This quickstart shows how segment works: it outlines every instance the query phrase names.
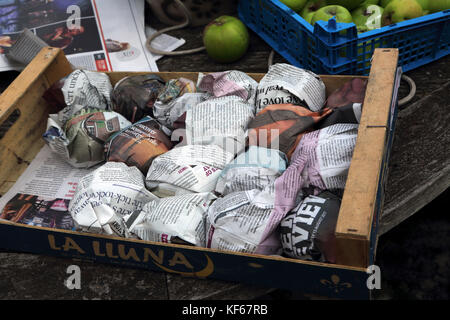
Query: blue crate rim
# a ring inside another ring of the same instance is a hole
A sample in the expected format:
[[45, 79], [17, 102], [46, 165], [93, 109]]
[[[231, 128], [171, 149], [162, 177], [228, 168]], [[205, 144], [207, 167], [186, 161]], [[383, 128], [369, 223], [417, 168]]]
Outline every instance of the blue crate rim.
[[[357, 39], [360, 40], [370, 37], [375, 36], [380, 36], [381, 34], [385, 34], [397, 29], [403, 29], [406, 27], [415, 27], [418, 23], [429, 22], [443, 18], [443, 20], [450, 20], [450, 9], [426, 15], [386, 26], [380, 28], [357, 34]], [[288, 13], [312, 34], [316, 33], [314, 32], [315, 28], [302, 17], [297, 13], [278, 0], [268, 0], [281, 9], [287, 13]], [[324, 27], [324, 30], [329, 32], [338, 33], [341, 31], [346, 30], [350, 28], [356, 28], [356, 25], [353, 23], [346, 23], [336, 22], [336, 29], [330, 31], [327, 26], [330, 20], [335, 19], [334, 17], [328, 21], [318, 21], [319, 24]]]
[[[299, 15], [278, 0], [240, 0], [238, 8], [238, 15], [244, 23], [290, 63], [296, 66], [308, 69], [316, 73], [329, 74], [368, 75], [370, 62], [367, 55], [372, 53], [375, 48], [398, 47], [400, 51], [399, 64], [406, 72], [439, 59], [450, 54], [450, 41], [449, 37], [450, 17], [450, 9], [438, 12], [358, 34], [354, 23], [344, 24], [333, 21], [331, 25], [332, 29], [328, 28], [329, 22], [319, 21], [314, 27], [307, 22]], [[276, 34], [272, 34], [272, 27], [278, 30], [279, 23], [278, 19], [283, 19], [291, 32], [297, 30], [304, 36], [293, 45], [302, 46], [304, 39], [312, 42], [309, 46], [314, 51], [308, 51], [308, 56], [299, 56], [295, 49], [279, 41]], [[426, 54], [409, 54], [409, 47], [405, 49], [396, 42], [406, 40], [414, 43], [420, 40], [413, 37], [415, 30], [421, 31], [428, 29], [435, 37], [428, 45]], [[269, 19], [267, 25], [260, 20], [267, 18], [262, 13], [252, 14], [255, 9], [258, 13], [266, 10], [274, 19]], [[338, 50], [347, 50], [348, 55], [342, 57]], [[339, 34], [343, 30], [347, 30], [346, 34]], [[364, 51], [360, 54], [359, 48]]]

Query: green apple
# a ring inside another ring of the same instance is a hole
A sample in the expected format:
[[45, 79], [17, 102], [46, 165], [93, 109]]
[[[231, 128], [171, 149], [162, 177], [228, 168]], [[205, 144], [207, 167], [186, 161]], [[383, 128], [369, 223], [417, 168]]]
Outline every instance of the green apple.
[[385, 7], [381, 20], [383, 26], [385, 26], [400, 22], [418, 17], [423, 16], [424, 13], [422, 8], [416, 0], [393, 0]]
[[360, 7], [370, 5], [379, 5], [380, 0], [365, 0], [360, 6]]
[[428, 10], [431, 12], [429, 13], [433, 13], [445, 10], [450, 9], [450, 0], [429, 0], [428, 3]]
[[[416, 0], [416, 2], [420, 5], [421, 5], [422, 8], [424, 12], [424, 16], [425, 15], [429, 13], [429, 8], [428, 10], [429, 4], [429, 2], [430, 0]], [[431, 0], [432, 1], [434, 0]]]
[[307, 1], [308, 0], [278, 0], [294, 11], [298, 13], [299, 12], [303, 9]]
[[313, 16], [311, 20], [311, 24], [313, 25], [318, 21], [320, 20], [327, 21], [333, 17], [335, 16], [337, 22], [349, 23], [353, 22], [351, 14], [347, 9], [341, 6], [337, 5], [330, 5], [322, 8], [316, 11]]
[[327, 5], [338, 5], [343, 7], [350, 11], [353, 10], [362, 5], [365, 0], [327, 0]]
[[312, 23], [311, 22], [312, 17], [316, 11], [325, 6], [326, 6], [326, 0], [311, 0], [306, 3], [306, 4], [301, 12], [301, 17], [305, 19], [308, 23]]
[[239, 19], [232, 16], [223, 15], [215, 19], [205, 26], [203, 33], [203, 42], [209, 57], [216, 61], [223, 63], [233, 62], [241, 58], [247, 51], [249, 44], [249, 34], [247, 28]]
[[384, 9], [377, 5], [367, 5], [360, 7], [351, 12], [353, 21], [357, 27], [358, 33], [360, 33], [376, 29], [381, 27], [381, 19]]
[[[424, 11], [427, 10], [428, 10], [428, 2], [430, 1], [432, 2], [437, 0], [416, 0], [422, 7]], [[384, 8], [391, 2], [394, 0], [381, 0], [380, 6], [382, 6]]]

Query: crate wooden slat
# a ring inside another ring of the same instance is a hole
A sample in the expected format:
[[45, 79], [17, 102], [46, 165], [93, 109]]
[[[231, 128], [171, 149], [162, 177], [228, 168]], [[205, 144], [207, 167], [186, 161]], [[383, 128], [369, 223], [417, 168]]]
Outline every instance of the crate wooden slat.
[[398, 49], [378, 49], [374, 53], [372, 68], [367, 87], [363, 110], [359, 127], [357, 141], [350, 167], [337, 224], [336, 229], [338, 252], [338, 264], [366, 267], [369, 262], [371, 233], [377, 199], [380, 177], [383, 171], [382, 165], [385, 156], [391, 111], [394, 83], [396, 79], [398, 53]]

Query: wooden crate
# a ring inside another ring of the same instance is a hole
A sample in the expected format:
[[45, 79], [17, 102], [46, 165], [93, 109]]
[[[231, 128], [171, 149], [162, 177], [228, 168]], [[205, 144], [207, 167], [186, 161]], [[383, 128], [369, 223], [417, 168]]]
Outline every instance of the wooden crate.
[[[386, 180], [386, 170], [396, 117], [397, 100], [395, 88], [399, 85], [401, 71], [397, 71], [398, 49], [376, 49], [370, 75], [356, 144], [343, 197], [336, 230], [338, 251], [337, 264], [329, 264], [279, 257], [221, 251], [212, 249], [120, 238], [112, 236], [52, 229], [0, 221], [0, 248], [34, 253], [86, 259], [132, 267], [136, 267], [202, 278], [213, 278], [279, 288], [286, 288], [316, 295], [338, 298], [366, 299], [370, 297], [370, 291], [367, 287], [367, 267], [373, 263], [376, 250], [376, 232], [384, 195], [384, 184]], [[0, 97], [0, 125], [13, 115], [19, 118], [0, 139], [0, 194], [4, 194], [16, 181], [44, 144], [42, 137], [50, 109], [41, 96], [52, 84], [72, 71], [71, 67], [61, 50], [54, 48], [44, 48], [7, 89]], [[322, 75], [329, 94], [354, 76], [336, 76]], [[194, 72], [162, 72], [157, 74], [166, 80], [181, 77], [189, 78], [196, 81], [198, 74]], [[109, 76], [113, 85], [130, 72], [110, 72]], [[264, 74], [250, 74], [258, 82]]]

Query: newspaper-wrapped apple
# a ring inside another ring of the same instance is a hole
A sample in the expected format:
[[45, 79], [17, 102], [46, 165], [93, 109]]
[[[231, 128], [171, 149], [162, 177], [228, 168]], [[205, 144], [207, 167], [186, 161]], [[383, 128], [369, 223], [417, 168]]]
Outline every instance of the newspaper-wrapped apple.
[[165, 104], [180, 96], [184, 95], [186, 93], [193, 93], [197, 91], [195, 84], [192, 80], [181, 77], [177, 79], [170, 79], [165, 85], [158, 95], [157, 100], [158, 101]]
[[310, 195], [297, 205], [280, 223], [280, 235], [284, 253], [290, 257], [332, 263], [336, 263], [336, 252], [335, 231], [341, 202], [340, 198], [328, 191], [324, 191], [317, 196]]
[[213, 192], [223, 167], [233, 159], [234, 155], [215, 145], [185, 145], [187, 146], [176, 147], [154, 159], [147, 173], [146, 180], [146, 187], [159, 197], [175, 196], [186, 193], [199, 192]]
[[208, 95], [204, 93], [196, 93], [197, 89], [193, 81], [185, 78], [181, 78], [169, 80], [159, 94], [153, 108], [154, 117], [169, 130], [165, 130], [168, 135], [172, 133], [174, 122], [185, 112], [202, 101], [206, 100]]
[[165, 84], [163, 79], [156, 75], [147, 74], [145, 75], [136, 75], [126, 77], [117, 82], [111, 94], [112, 109], [121, 114], [130, 121], [134, 123], [147, 115], [153, 116], [153, 106], [158, 96], [163, 89]]
[[325, 85], [319, 76], [308, 70], [306, 70], [287, 64], [280, 63], [270, 66], [269, 70], [266, 75], [262, 78], [258, 85], [256, 101], [257, 113], [268, 105], [277, 104], [288, 104], [301, 105], [313, 111], [318, 111], [325, 105], [326, 94]]
[[302, 138], [293, 155], [290, 163], [285, 171], [275, 182], [275, 202], [274, 211], [280, 216], [284, 216], [298, 205], [299, 201], [309, 195], [317, 195], [326, 190], [330, 191], [339, 196], [342, 196], [345, 186], [354, 148], [356, 143], [358, 128], [358, 124], [337, 124], [305, 134]]
[[216, 197], [211, 193], [194, 193], [164, 198], [148, 202], [144, 205], [140, 214], [135, 218], [130, 226], [130, 231], [142, 240], [172, 243], [190, 244], [198, 246], [205, 247], [205, 216], [209, 206]]
[[171, 130], [175, 129], [177, 126], [176, 121], [182, 116], [189, 110], [190, 110], [195, 106], [211, 97], [208, 93], [194, 92], [196, 93], [185, 93], [182, 95], [173, 99], [166, 103], [157, 100], [154, 105], [154, 115], [157, 120], [162, 124]]
[[142, 173], [135, 167], [128, 167], [126, 164], [117, 162], [108, 162], [80, 179], [74, 196], [69, 205], [69, 212], [80, 229], [84, 231], [90, 232], [112, 234], [124, 237], [130, 236], [129, 231], [129, 227], [126, 223], [131, 215], [136, 212], [140, 212], [145, 203], [157, 199], [154, 195], [145, 188], [144, 177]]
[[248, 102], [250, 104], [254, 105], [255, 101], [258, 82], [242, 71], [232, 70], [207, 74], [199, 73], [198, 85], [199, 89], [206, 91], [214, 97], [233, 96], [237, 96]]
[[129, 166], [136, 166], [144, 174], [146, 174], [154, 158], [166, 152], [172, 148], [172, 143], [169, 137], [163, 132], [162, 127], [157, 121], [147, 116], [137, 122], [121, 131], [114, 134], [109, 138], [105, 145], [106, 159], [108, 161], [124, 162]]
[[219, 146], [228, 152], [236, 154], [240, 153], [245, 147], [246, 141], [246, 133], [249, 122], [255, 117], [255, 107], [237, 96], [225, 96], [217, 98], [209, 99], [197, 105], [186, 113], [186, 118], [185, 122], [186, 126], [186, 136], [185, 140], [187, 144], [198, 145], [209, 145], [213, 144]]
[[291, 104], [277, 104], [267, 106], [257, 114], [255, 118], [251, 120], [248, 126], [249, 132], [249, 145], [255, 145], [273, 149], [277, 149], [286, 154], [289, 159], [297, 146], [303, 134], [310, 131], [315, 130], [314, 126], [333, 111], [327, 108], [314, 112], [304, 107]]
[[110, 110], [112, 86], [109, 77], [103, 73], [77, 69], [65, 78], [64, 84], [61, 89], [63, 94], [66, 107], [58, 113], [58, 120], [63, 126], [66, 121], [74, 116], [78, 111], [86, 106], [91, 106], [103, 110]]
[[277, 254], [281, 253], [281, 243], [278, 234], [274, 231], [283, 217], [273, 210], [274, 206], [274, 192], [273, 183], [262, 190], [255, 189], [246, 191], [239, 191], [228, 194], [222, 198], [218, 198], [208, 209], [206, 225], [207, 247], [221, 250], [263, 254]]
[[58, 115], [50, 115], [47, 126], [47, 131], [42, 136], [52, 150], [58, 154], [75, 167], [90, 167], [99, 163], [105, 160], [104, 145], [105, 141], [114, 133], [127, 127], [132, 124], [119, 114], [111, 111], [105, 111], [94, 108], [87, 107], [80, 110], [62, 126], [56, 117]]
[[177, 79], [171, 79], [167, 81], [164, 87], [159, 94], [153, 107], [153, 113], [156, 119], [162, 124], [171, 130], [173, 129], [174, 122], [185, 112], [202, 101], [206, 100], [209, 96], [209, 94], [197, 92], [197, 88], [192, 80], [191, 80], [182, 77]]
[[217, 183], [215, 191], [223, 195], [238, 191], [252, 190], [255, 189], [262, 190], [268, 185], [274, 183], [275, 179], [283, 173], [287, 165], [287, 157], [281, 152], [277, 150], [254, 146], [250, 146], [247, 151], [239, 155], [223, 169]]

